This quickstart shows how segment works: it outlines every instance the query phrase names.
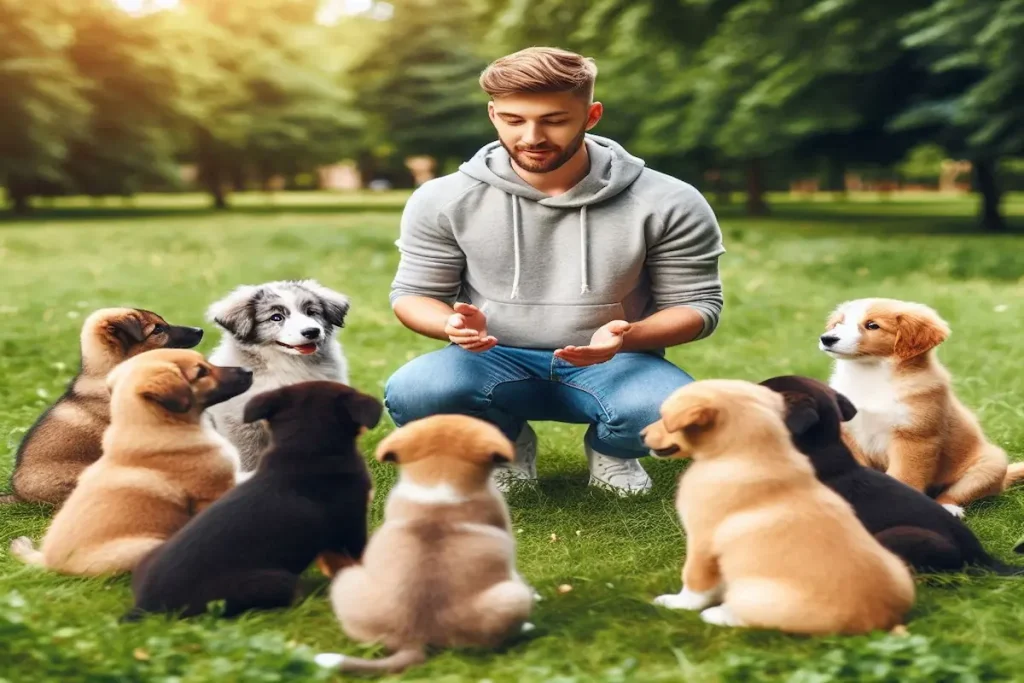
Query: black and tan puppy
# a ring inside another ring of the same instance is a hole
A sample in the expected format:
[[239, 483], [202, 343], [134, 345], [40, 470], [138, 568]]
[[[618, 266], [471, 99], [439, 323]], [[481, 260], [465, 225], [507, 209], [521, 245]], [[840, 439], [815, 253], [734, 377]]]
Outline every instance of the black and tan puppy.
[[787, 406], [786, 422], [796, 447], [809, 458], [819, 479], [849, 502], [858, 518], [879, 542], [920, 572], [959, 571], [971, 565], [1006, 574], [1024, 572], [1024, 568], [1007, 566], [990, 556], [968, 527], [931, 498], [885, 473], [860, 465], [841, 438], [840, 425], [856, 416], [856, 408], [847, 398], [822, 382], [802, 376], [782, 376], [763, 381], [763, 385], [783, 395]]
[[18, 449], [11, 483], [14, 495], [0, 497], [0, 503], [33, 502], [57, 505], [64, 502], [73, 489], [82, 471], [100, 457], [103, 434], [110, 423], [110, 395], [106, 383], [107, 374], [120, 363], [145, 351], [162, 348], [192, 348], [202, 340], [203, 329], [172, 325], [157, 314], [143, 309], [107, 308], [95, 311], [85, 320], [81, 333], [81, 368], [59, 400], [41, 415], [26, 435]]
[[171, 612], [187, 617], [204, 612], [211, 601], [225, 600], [225, 616], [233, 616], [250, 609], [269, 609], [289, 606], [295, 597], [299, 575], [322, 553], [356, 562], [362, 555], [367, 539], [367, 511], [372, 482], [364, 460], [355, 444], [360, 432], [377, 424], [383, 410], [380, 401], [337, 382], [316, 381], [294, 384], [255, 396], [245, 407], [245, 422], [267, 419], [273, 439], [252, 477], [221, 498], [140, 563], [133, 576], [135, 607], [125, 618], [131, 621], [151, 612]]

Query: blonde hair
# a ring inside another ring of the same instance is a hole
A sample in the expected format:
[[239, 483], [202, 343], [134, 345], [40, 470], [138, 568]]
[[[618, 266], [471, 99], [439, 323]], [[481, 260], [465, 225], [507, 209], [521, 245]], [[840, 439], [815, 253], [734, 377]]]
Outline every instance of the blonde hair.
[[523, 93], [571, 92], [592, 101], [597, 73], [597, 68], [594, 60], [566, 50], [547, 47], [530, 47], [500, 58], [491, 63], [482, 73], [479, 80], [481, 88], [492, 98]]

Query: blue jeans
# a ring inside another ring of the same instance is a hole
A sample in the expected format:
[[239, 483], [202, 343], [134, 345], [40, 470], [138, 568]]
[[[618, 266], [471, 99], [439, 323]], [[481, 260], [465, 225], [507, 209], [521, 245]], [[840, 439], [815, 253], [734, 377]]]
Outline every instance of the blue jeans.
[[451, 344], [443, 349], [418, 357], [397, 370], [388, 381], [385, 390], [385, 406], [397, 426], [435, 414], [452, 413], [476, 416], [491, 422], [513, 441], [527, 421], [552, 421], [592, 425], [586, 434], [586, 442], [599, 453], [621, 458], [638, 458], [649, 454], [639, 434], [643, 428], [659, 419], [660, 404], [676, 389], [694, 380], [691, 376], [662, 357], [649, 353], [623, 352], [604, 363], [580, 368], [553, 356], [553, 351], [498, 346], [482, 353], [473, 353]]

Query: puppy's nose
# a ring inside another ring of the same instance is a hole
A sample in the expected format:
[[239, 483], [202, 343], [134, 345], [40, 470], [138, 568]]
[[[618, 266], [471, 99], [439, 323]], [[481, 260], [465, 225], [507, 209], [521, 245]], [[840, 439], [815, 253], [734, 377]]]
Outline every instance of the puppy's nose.
[[320, 328], [312, 327], [310, 328], [306, 328], [301, 331], [302, 336], [308, 339], [313, 340], [318, 339], [321, 333]]
[[832, 335], [822, 335], [820, 338], [821, 343], [826, 347], [832, 347], [835, 343], [839, 341], [839, 337]]
[[237, 369], [239, 374], [245, 377], [253, 377], [253, 370], [246, 367], [241, 367]]

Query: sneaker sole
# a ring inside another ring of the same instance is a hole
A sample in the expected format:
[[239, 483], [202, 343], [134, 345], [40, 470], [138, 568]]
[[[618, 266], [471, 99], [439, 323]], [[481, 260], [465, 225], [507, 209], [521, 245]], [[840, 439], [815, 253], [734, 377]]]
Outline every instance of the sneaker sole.
[[594, 475], [590, 475], [589, 481], [588, 485], [597, 488], [613, 492], [617, 494], [621, 497], [629, 497], [645, 495], [650, 493], [652, 489], [652, 485], [648, 484], [646, 487], [637, 489], [629, 488], [617, 487], [598, 479]]

